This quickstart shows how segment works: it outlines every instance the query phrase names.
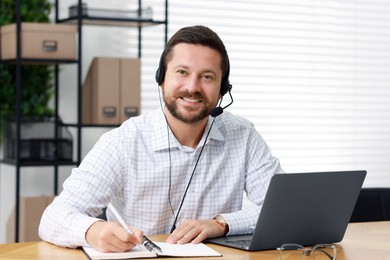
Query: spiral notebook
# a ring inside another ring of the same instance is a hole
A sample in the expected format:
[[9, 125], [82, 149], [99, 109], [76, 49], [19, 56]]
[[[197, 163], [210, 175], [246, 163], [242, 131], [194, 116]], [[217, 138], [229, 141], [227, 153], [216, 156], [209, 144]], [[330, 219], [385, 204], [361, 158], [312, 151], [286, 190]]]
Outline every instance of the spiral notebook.
[[154, 252], [149, 251], [145, 246], [139, 245], [129, 251], [125, 252], [117, 253], [106, 253], [100, 252], [90, 247], [83, 247], [85, 254], [91, 259], [120, 259], [143, 258], [151, 258], [163, 256], [164, 257], [196, 257], [221, 256], [223, 255], [202, 243], [196, 244], [185, 244], [181, 245], [177, 244], [171, 244], [163, 242], [153, 242], [161, 248], [162, 252], [161, 254], [157, 254]]

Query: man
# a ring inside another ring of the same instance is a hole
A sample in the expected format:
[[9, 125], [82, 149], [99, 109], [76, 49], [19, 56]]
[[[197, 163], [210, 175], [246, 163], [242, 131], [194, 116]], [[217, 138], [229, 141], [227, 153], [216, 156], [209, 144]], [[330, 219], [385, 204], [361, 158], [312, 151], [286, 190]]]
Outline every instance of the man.
[[[215, 108], [226, 92], [230, 94], [229, 73], [229, 62], [225, 46], [216, 33], [204, 26], [194, 26], [181, 29], [170, 39], [162, 55], [156, 79], [163, 93], [164, 107], [127, 120], [119, 127], [104, 134], [64, 184], [62, 192], [45, 211], [38, 231], [42, 239], [61, 246], [72, 247], [89, 245], [103, 252], [118, 252], [128, 250], [140, 243], [143, 232], [147, 234], [172, 232], [166, 241], [170, 243], [198, 243], [207, 238], [252, 232], [255, 225], [271, 176], [282, 171], [278, 159], [272, 156], [269, 148], [250, 122], [242, 118]], [[96, 218], [109, 203], [113, 203], [135, 235], [127, 233], [116, 221], [111, 212], [107, 211], [108, 222]], [[242, 209], [243, 191], [257, 207]]]

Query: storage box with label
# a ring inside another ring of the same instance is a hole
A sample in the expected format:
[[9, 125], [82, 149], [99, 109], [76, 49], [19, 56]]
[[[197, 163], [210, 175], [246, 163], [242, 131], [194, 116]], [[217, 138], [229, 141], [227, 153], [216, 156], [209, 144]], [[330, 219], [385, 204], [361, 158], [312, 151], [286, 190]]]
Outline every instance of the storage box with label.
[[[38, 234], [38, 230], [41, 217], [43, 213], [46, 208], [53, 200], [55, 196], [39, 196], [35, 197], [20, 197], [19, 214], [19, 242], [24, 242], [39, 241], [40, 239]], [[15, 209], [14, 209], [8, 219], [7, 224], [7, 242], [11, 243], [15, 242]]]
[[[76, 41], [75, 36], [78, 28], [74, 25], [55, 24], [45, 23], [29, 23], [21, 23], [21, 58], [42, 59], [76, 59]], [[9, 25], [5, 25], [0, 28], [1, 38], [1, 54], [0, 56], [2, 60], [16, 59], [16, 47], [17, 43], [16, 36], [16, 24], [11, 24]]]
[[83, 86], [82, 93], [83, 102], [82, 113], [82, 122], [85, 124], [119, 124], [129, 118], [135, 116], [139, 115], [140, 103], [140, 59], [104, 57], [97, 57], [93, 59]]

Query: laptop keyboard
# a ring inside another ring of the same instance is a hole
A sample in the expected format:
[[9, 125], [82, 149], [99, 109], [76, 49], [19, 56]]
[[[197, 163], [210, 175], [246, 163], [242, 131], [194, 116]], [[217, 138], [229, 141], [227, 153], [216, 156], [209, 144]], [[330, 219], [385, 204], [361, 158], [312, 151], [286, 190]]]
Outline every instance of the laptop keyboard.
[[251, 242], [251, 240], [246, 239], [244, 240], [233, 240], [228, 242], [228, 243], [236, 245], [249, 247], [249, 246]]

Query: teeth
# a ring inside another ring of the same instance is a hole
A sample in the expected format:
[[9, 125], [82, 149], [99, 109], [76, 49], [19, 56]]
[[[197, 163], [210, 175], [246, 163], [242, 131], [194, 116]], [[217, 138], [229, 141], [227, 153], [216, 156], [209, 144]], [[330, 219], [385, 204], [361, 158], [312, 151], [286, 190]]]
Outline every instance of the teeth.
[[189, 102], [191, 102], [196, 103], [201, 101], [199, 100], [195, 100], [187, 98], [184, 97], [183, 99]]

